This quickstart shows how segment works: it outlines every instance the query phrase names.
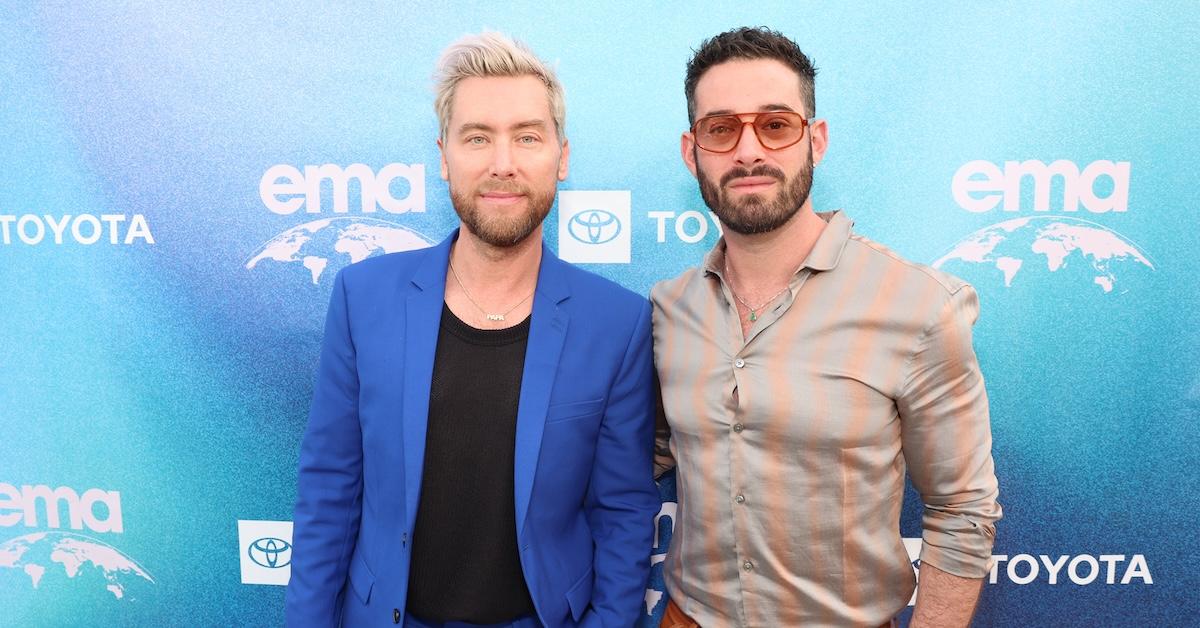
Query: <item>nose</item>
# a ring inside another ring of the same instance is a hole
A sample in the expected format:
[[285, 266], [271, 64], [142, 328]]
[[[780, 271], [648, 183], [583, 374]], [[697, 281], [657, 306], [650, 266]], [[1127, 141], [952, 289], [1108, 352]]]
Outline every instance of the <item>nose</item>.
[[510, 178], [515, 176], [515, 168], [512, 149], [508, 143], [504, 142], [497, 142], [494, 146], [492, 153], [492, 157], [490, 171], [490, 175], [497, 178]]
[[762, 163], [765, 159], [765, 150], [759, 141], [752, 121], [748, 122], [743, 121], [741, 131], [741, 136], [735, 149], [733, 157], [738, 164], [746, 166]]

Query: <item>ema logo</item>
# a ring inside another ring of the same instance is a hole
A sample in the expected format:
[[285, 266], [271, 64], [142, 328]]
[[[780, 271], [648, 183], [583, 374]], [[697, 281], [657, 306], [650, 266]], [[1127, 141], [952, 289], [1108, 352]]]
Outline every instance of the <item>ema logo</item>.
[[[951, 188], [954, 199], [962, 208], [971, 212], [980, 213], [992, 210], [1003, 200], [1003, 211], [1013, 212], [1020, 211], [1022, 182], [1028, 179], [1033, 181], [1034, 211], [1042, 212], [1049, 211], [1052, 182], [1055, 177], [1061, 179], [1063, 188], [1062, 209], [1066, 212], [1076, 212], [1080, 203], [1091, 213], [1127, 212], [1131, 163], [1102, 160], [1091, 163], [1081, 171], [1074, 162], [1059, 159], [1048, 165], [1038, 160], [1006, 161], [1003, 170], [988, 161], [976, 160], [963, 165], [954, 175]], [[1096, 183], [1102, 183], [1112, 188], [1103, 196], [1096, 193]]]
[[[136, 601], [151, 593], [155, 579], [136, 561], [105, 542], [83, 534], [53, 530], [25, 534], [0, 544], [0, 591], [22, 586], [53, 591], [66, 587], [102, 590], [122, 602]], [[123, 533], [120, 493], [92, 488], [80, 493], [66, 486], [53, 489], [46, 485], [23, 485], [19, 488], [10, 484], [0, 483], [0, 527], [14, 526], [60, 528], [67, 525], [74, 530], [88, 530], [99, 533]], [[65, 505], [66, 519], [61, 508]]]
[[[367, 217], [339, 216], [312, 220], [286, 230], [261, 245], [244, 264], [245, 269], [305, 278], [315, 285], [326, 284], [343, 267], [377, 255], [425, 248], [435, 243], [432, 239], [414, 230], [388, 221]], [[333, 214], [346, 214], [350, 212], [351, 183], [356, 181], [359, 192], [361, 213], [370, 214], [381, 208], [390, 214], [425, 213], [425, 165], [392, 163], [385, 166], [376, 173], [364, 164], [353, 164], [344, 168], [336, 165], [304, 166], [303, 170], [286, 164], [271, 166], [259, 181], [259, 195], [266, 208], [275, 214], [290, 215], [304, 208], [306, 215], [323, 213], [324, 188], [330, 190]], [[407, 182], [407, 192], [399, 198], [393, 193], [393, 183], [401, 180]]]
[[81, 496], [73, 489], [66, 487], [52, 489], [46, 485], [22, 485], [19, 490], [13, 485], [0, 483], [0, 527], [10, 527], [23, 523], [25, 527], [40, 527], [38, 503], [45, 515], [45, 526], [51, 528], [63, 528], [60, 506], [65, 502], [70, 529], [81, 530], [86, 526], [91, 531], [102, 533], [123, 533], [120, 494], [115, 491], [105, 491], [95, 488], [87, 490]]
[[86, 245], [91, 245], [104, 241], [111, 245], [132, 245], [140, 242], [153, 245], [155, 241], [144, 215], [136, 214], [130, 217], [120, 214], [103, 214], [98, 216], [90, 214], [64, 215], [60, 216], [27, 214], [21, 216], [0, 214], [0, 241], [6, 246], [18, 242], [31, 246], [51, 242], [58, 246], [68, 242]]
[[631, 193], [627, 191], [561, 191], [558, 200], [559, 222], [558, 234], [559, 242], [559, 257], [566, 261], [576, 263], [631, 263], [631, 233], [628, 227], [631, 215]]
[[[328, 181], [331, 191], [334, 213], [349, 213], [350, 180], [358, 183], [361, 212], [375, 213], [377, 206], [392, 214], [402, 214], [410, 212], [425, 212], [425, 170], [423, 164], [392, 163], [385, 166], [376, 173], [366, 164], [356, 163], [343, 168], [333, 164], [305, 166], [303, 171], [291, 165], [282, 164], [269, 167], [260, 180], [259, 191], [261, 200], [271, 212], [282, 215], [291, 215], [303, 207], [308, 214], [322, 214], [322, 186]], [[407, 183], [407, 193], [399, 199], [392, 194], [392, 186], [398, 179]]]
[[[1100, 224], [1070, 216], [1034, 215], [1007, 220], [984, 227], [960, 240], [930, 266], [961, 276], [980, 287], [1002, 284], [1005, 289], [1023, 281], [1023, 289], [1060, 294], [1064, 284], [1078, 286], [1078, 291], [1097, 295], [1124, 294], [1157, 268], [1145, 251], [1128, 238]], [[969, 212], [987, 212], [1003, 203], [1004, 212], [1020, 211], [1024, 181], [1032, 181], [1033, 212], [1049, 212], [1053, 181], [1062, 181], [1061, 211], [1076, 212], [1080, 203], [1091, 213], [1125, 212], [1128, 208], [1130, 162], [1095, 161], [1081, 170], [1075, 163], [1061, 159], [1048, 165], [1035, 160], [1005, 162], [1003, 169], [987, 161], [972, 161], [962, 166], [953, 177], [952, 190], [955, 201]], [[1107, 189], [1107, 193], [1097, 193], [1097, 185]]]
[[287, 521], [238, 520], [238, 532], [240, 553], [241, 578], [242, 584], [279, 585], [286, 585], [290, 578], [290, 568], [292, 553], [291, 541], [294, 523]]

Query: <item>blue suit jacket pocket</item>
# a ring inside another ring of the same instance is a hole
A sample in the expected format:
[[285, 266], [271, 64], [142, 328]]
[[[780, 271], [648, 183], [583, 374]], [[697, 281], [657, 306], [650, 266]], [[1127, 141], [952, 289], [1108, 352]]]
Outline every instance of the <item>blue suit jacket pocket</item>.
[[565, 594], [574, 620], [579, 621], [589, 604], [592, 596], [593, 580], [593, 570], [590, 566], [582, 576]]
[[350, 562], [348, 577], [351, 587], [364, 605], [368, 603], [375, 579], [370, 569], [359, 555], [355, 554]]
[[547, 410], [546, 422], [550, 423], [559, 421], [563, 421], [596, 415], [603, 411], [605, 399], [596, 399], [596, 400], [562, 403], [550, 405]]

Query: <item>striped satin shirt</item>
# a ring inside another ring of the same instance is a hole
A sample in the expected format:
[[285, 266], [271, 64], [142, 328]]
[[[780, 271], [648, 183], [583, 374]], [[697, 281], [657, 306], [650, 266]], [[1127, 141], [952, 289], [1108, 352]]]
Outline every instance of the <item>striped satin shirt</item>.
[[724, 240], [707, 255], [703, 265], [652, 289], [654, 350], [667, 426], [660, 425], [657, 446], [659, 471], [677, 463], [678, 512], [664, 573], [670, 597], [703, 627], [878, 626], [906, 607], [915, 587], [913, 571], [898, 530], [906, 468], [924, 502], [922, 560], [948, 573], [976, 579], [987, 575], [996, 521], [1000, 518], [986, 394], [971, 340], [971, 327], [979, 311], [973, 288], [952, 276], [904, 260], [887, 249], [851, 232], [852, 222], [841, 212], [820, 215], [828, 223], [788, 290], [767, 307], [744, 340], [732, 294], [723, 277]]

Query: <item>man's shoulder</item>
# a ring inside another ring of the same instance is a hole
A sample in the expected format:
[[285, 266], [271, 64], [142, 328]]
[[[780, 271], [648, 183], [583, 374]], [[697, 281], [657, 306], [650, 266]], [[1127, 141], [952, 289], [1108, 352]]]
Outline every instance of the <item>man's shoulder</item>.
[[870, 266], [880, 267], [890, 271], [899, 272], [902, 281], [935, 286], [945, 297], [949, 298], [965, 288], [970, 288], [969, 284], [958, 277], [923, 264], [907, 259], [886, 246], [859, 234], [851, 234], [847, 245], [846, 254], [866, 256]]
[[674, 277], [657, 282], [651, 289], [650, 296], [650, 301], [655, 308], [660, 308], [669, 303], [677, 301], [685, 295], [690, 288], [703, 281], [706, 273], [702, 267], [696, 266], [686, 269]]

